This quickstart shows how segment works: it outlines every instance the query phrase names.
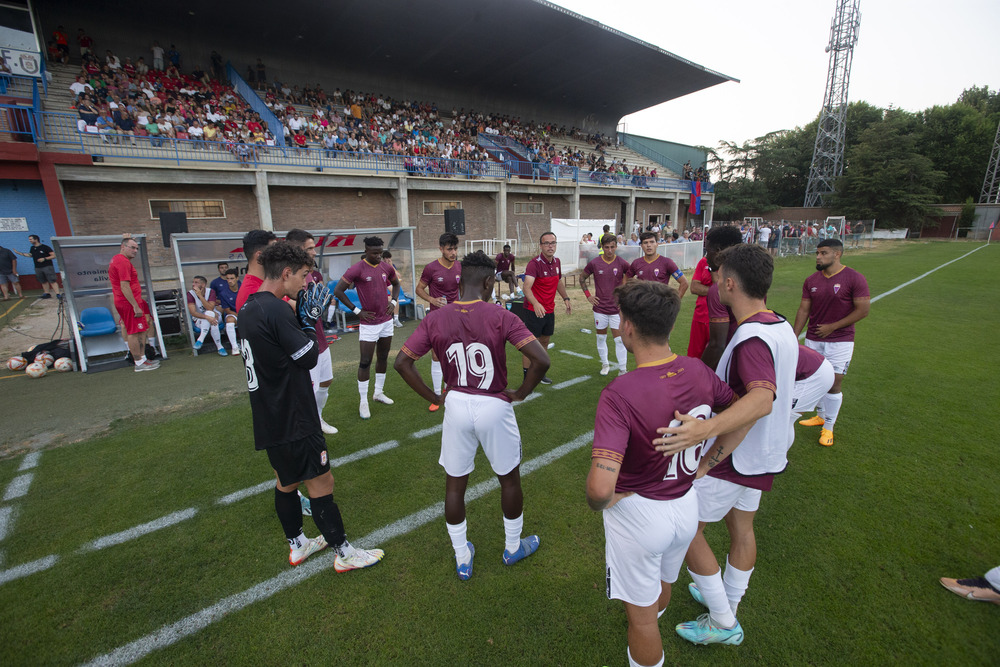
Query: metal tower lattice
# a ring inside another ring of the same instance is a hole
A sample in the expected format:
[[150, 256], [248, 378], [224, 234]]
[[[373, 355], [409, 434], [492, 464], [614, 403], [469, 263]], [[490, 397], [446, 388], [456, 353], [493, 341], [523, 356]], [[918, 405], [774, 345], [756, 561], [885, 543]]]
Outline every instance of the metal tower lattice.
[[980, 204], [996, 204], [1000, 203], [1000, 124], [998, 124], [998, 128], [986, 173], [979, 201]]
[[826, 50], [830, 55], [828, 72], [823, 107], [820, 117], [804, 202], [805, 207], [822, 206], [824, 197], [835, 192], [836, 181], [843, 173], [844, 147], [849, 81], [854, 47], [857, 43], [860, 21], [859, 0], [837, 0], [835, 15], [831, 23], [830, 40]]

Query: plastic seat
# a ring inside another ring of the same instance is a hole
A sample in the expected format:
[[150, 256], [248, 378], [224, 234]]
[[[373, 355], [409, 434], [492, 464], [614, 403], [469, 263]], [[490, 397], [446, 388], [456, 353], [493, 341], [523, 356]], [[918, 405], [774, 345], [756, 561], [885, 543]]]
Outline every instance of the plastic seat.
[[102, 307], [91, 307], [83, 310], [80, 315], [79, 325], [81, 337], [91, 337], [105, 335], [117, 332], [117, 325], [109, 309]]

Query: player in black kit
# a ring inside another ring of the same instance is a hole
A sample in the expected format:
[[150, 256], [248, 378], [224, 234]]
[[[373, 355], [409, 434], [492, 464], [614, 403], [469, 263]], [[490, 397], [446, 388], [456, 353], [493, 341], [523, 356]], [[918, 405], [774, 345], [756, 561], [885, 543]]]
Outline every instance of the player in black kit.
[[[238, 315], [241, 353], [245, 364], [252, 414], [256, 450], [265, 450], [278, 479], [275, 490], [275, 509], [290, 546], [290, 563], [297, 566], [310, 555], [330, 545], [336, 550], [335, 569], [340, 572], [371, 566], [379, 562], [385, 554], [381, 549], [366, 550], [354, 547], [347, 541], [340, 511], [333, 499], [334, 479], [330, 470], [326, 446], [312, 389], [309, 370], [316, 364], [318, 352], [314, 325], [329, 304], [330, 295], [324, 286], [305, 283], [314, 263], [304, 250], [286, 242], [278, 242], [266, 248], [260, 258], [265, 274], [260, 290], [250, 296]], [[312, 517], [322, 535], [312, 540], [304, 537], [297, 487], [304, 482], [312, 501]], [[283, 301], [285, 297], [295, 299], [297, 306], [295, 312]]]

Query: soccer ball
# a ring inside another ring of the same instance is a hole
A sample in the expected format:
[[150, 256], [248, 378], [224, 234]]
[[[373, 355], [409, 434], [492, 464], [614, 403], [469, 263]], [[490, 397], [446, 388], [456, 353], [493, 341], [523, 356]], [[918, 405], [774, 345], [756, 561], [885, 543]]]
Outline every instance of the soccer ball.
[[44, 364], [46, 368], [52, 367], [54, 362], [54, 358], [49, 352], [43, 352], [38, 354], [35, 358], [35, 362]]
[[17, 355], [10, 358], [7, 362], [7, 368], [12, 371], [17, 371], [25, 369], [27, 365], [27, 360], [22, 356]]
[[62, 357], [55, 360], [53, 365], [55, 370], [61, 372], [69, 372], [73, 370], [73, 363], [71, 359], [67, 357]]
[[25, 371], [28, 376], [35, 378], [40, 378], [46, 375], [47, 369], [44, 363], [38, 362], [37, 361], [27, 366]]

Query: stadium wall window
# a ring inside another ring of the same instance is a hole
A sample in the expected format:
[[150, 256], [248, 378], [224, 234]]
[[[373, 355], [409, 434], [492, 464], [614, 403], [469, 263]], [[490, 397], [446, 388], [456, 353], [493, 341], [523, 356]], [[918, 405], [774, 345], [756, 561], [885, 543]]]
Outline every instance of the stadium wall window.
[[539, 215], [544, 213], [543, 207], [543, 203], [539, 202], [514, 202], [514, 213], [517, 215]]
[[461, 201], [432, 201], [426, 200], [422, 202], [423, 215], [444, 215], [444, 210], [459, 209], [463, 208]]
[[158, 219], [161, 212], [181, 212], [186, 213], [188, 219], [226, 219], [225, 209], [223, 200], [149, 200], [150, 214], [151, 219]]

